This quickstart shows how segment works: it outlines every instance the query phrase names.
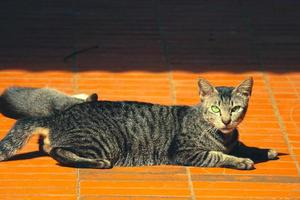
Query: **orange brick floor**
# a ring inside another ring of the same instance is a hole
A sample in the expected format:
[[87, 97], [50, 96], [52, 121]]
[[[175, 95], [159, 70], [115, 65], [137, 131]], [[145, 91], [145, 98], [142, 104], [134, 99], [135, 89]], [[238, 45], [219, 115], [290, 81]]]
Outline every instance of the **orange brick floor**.
[[[71, 5], [64, 1], [46, 1], [37, 2], [29, 1], [6, 2], [1, 8], [0, 16], [2, 24], [0, 51], [0, 91], [12, 85], [38, 87], [53, 87], [70, 94], [97, 92], [102, 100], [134, 100], [165, 104], [197, 104], [199, 100], [197, 89], [197, 77], [205, 77], [215, 85], [236, 85], [246, 77], [253, 76], [255, 81], [252, 97], [247, 115], [240, 127], [241, 140], [248, 145], [278, 149], [281, 154], [278, 160], [256, 164], [256, 170], [247, 171], [219, 168], [205, 168], [174, 166], [133, 167], [117, 167], [109, 170], [79, 169], [59, 166], [52, 158], [38, 154], [37, 138], [31, 138], [29, 143], [13, 160], [0, 163], [0, 199], [27, 200], [35, 199], [39, 200], [44, 199], [66, 200], [70, 199], [85, 200], [105, 199], [110, 200], [134, 199], [138, 200], [155, 199], [223, 199], [300, 199], [300, 55], [299, 2], [295, 1], [258, 1], [214, 1], [202, 2], [197, 0], [179, 1], [91, 1], [72, 1]], [[15, 121], [0, 115], [0, 138], [4, 136]]]

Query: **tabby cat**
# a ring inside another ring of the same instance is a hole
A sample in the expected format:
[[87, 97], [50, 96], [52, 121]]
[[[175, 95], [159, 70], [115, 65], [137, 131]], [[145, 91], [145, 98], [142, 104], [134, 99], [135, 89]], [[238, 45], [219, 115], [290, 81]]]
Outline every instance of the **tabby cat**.
[[243, 119], [246, 112], [253, 82], [252, 78], [248, 78], [236, 87], [214, 87], [204, 79], [200, 79], [198, 83], [200, 89], [201, 103], [194, 106], [170, 106], [136, 102], [114, 102], [106, 101], [78, 104], [63, 112], [40, 118], [26, 118], [18, 120], [14, 126], [0, 143], [0, 160], [6, 160], [15, 155], [16, 151], [25, 145], [31, 135], [38, 134], [44, 136], [45, 151], [62, 165], [89, 168], [111, 168], [115, 166], [134, 166], [166, 164], [207, 167], [227, 167], [239, 169], [254, 169], [254, 161], [264, 161], [277, 158], [277, 154], [275, 150], [248, 147], [238, 141], [238, 132], [236, 128]]
[[18, 87], [10, 87], [4, 91], [0, 97], [0, 110], [2, 114], [6, 116], [14, 119], [18, 119], [26, 117], [38, 117], [50, 115], [58, 111], [63, 111], [76, 104], [82, 103], [86, 101], [97, 101], [98, 96], [94, 93], [90, 95], [83, 94], [70, 96], [57, 90], [50, 88], [40, 88]]

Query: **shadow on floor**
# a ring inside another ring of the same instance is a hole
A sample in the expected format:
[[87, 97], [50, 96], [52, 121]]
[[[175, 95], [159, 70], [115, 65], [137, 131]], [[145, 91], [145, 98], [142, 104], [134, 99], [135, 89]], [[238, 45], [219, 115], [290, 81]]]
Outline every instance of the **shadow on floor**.
[[0, 34], [0, 70], [11, 69], [23, 69], [32, 71], [55, 70], [73, 71], [102, 70], [117, 72], [134, 70], [151, 71], [158, 72], [172, 70], [183, 70], [195, 72], [202, 72], [216, 70], [239, 72], [257, 70], [266, 70], [278, 73], [294, 71], [299, 71], [300, 67], [299, 51], [300, 47], [300, 1], [207, 1], [189, 0], [185, 1], [171, 0], [164, 1], [156, 0], [151, 1], [141, 0], [125, 1], [91, 0], [83, 1], [75, 0], [71, 2], [63, 0], [25, 1], [18, 0], [3, 2], [0, 9], [0, 15], [2, 30]]
[[[9, 159], [10, 160], [4, 161], [6, 162], [13, 161], [24, 160], [33, 159], [39, 157], [49, 156], [49, 155], [43, 152], [39, 151], [35, 151], [26, 153], [18, 154]], [[278, 153], [278, 158], [275, 160], [280, 159], [281, 156], [286, 156], [290, 154], [282, 153]], [[268, 162], [270, 160], [255, 160], [256, 165], [258, 163]], [[59, 163], [57, 165], [64, 167], [66, 167], [66, 166]]]
[[18, 154], [9, 159], [10, 160], [4, 161], [7, 162], [11, 161], [24, 160], [31, 159], [39, 157], [48, 156], [46, 153], [39, 151], [34, 151], [32, 152], [25, 153], [19, 154]]

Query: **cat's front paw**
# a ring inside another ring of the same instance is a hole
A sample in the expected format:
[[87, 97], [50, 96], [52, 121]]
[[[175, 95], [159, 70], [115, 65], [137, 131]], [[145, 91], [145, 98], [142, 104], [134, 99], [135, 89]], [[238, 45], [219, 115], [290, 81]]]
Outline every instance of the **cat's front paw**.
[[238, 162], [237, 163], [236, 168], [242, 170], [249, 170], [254, 169], [254, 163], [251, 159], [247, 158], [240, 158]]
[[269, 160], [273, 160], [278, 158], [278, 152], [277, 151], [273, 149], [269, 149], [268, 152], [268, 158]]

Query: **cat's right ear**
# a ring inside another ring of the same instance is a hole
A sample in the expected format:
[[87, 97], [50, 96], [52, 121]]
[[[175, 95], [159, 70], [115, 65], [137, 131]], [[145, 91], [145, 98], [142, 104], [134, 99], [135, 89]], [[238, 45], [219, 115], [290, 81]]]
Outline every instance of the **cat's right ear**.
[[199, 93], [201, 98], [213, 95], [214, 94], [218, 93], [214, 86], [207, 81], [206, 79], [200, 78], [198, 81]]

